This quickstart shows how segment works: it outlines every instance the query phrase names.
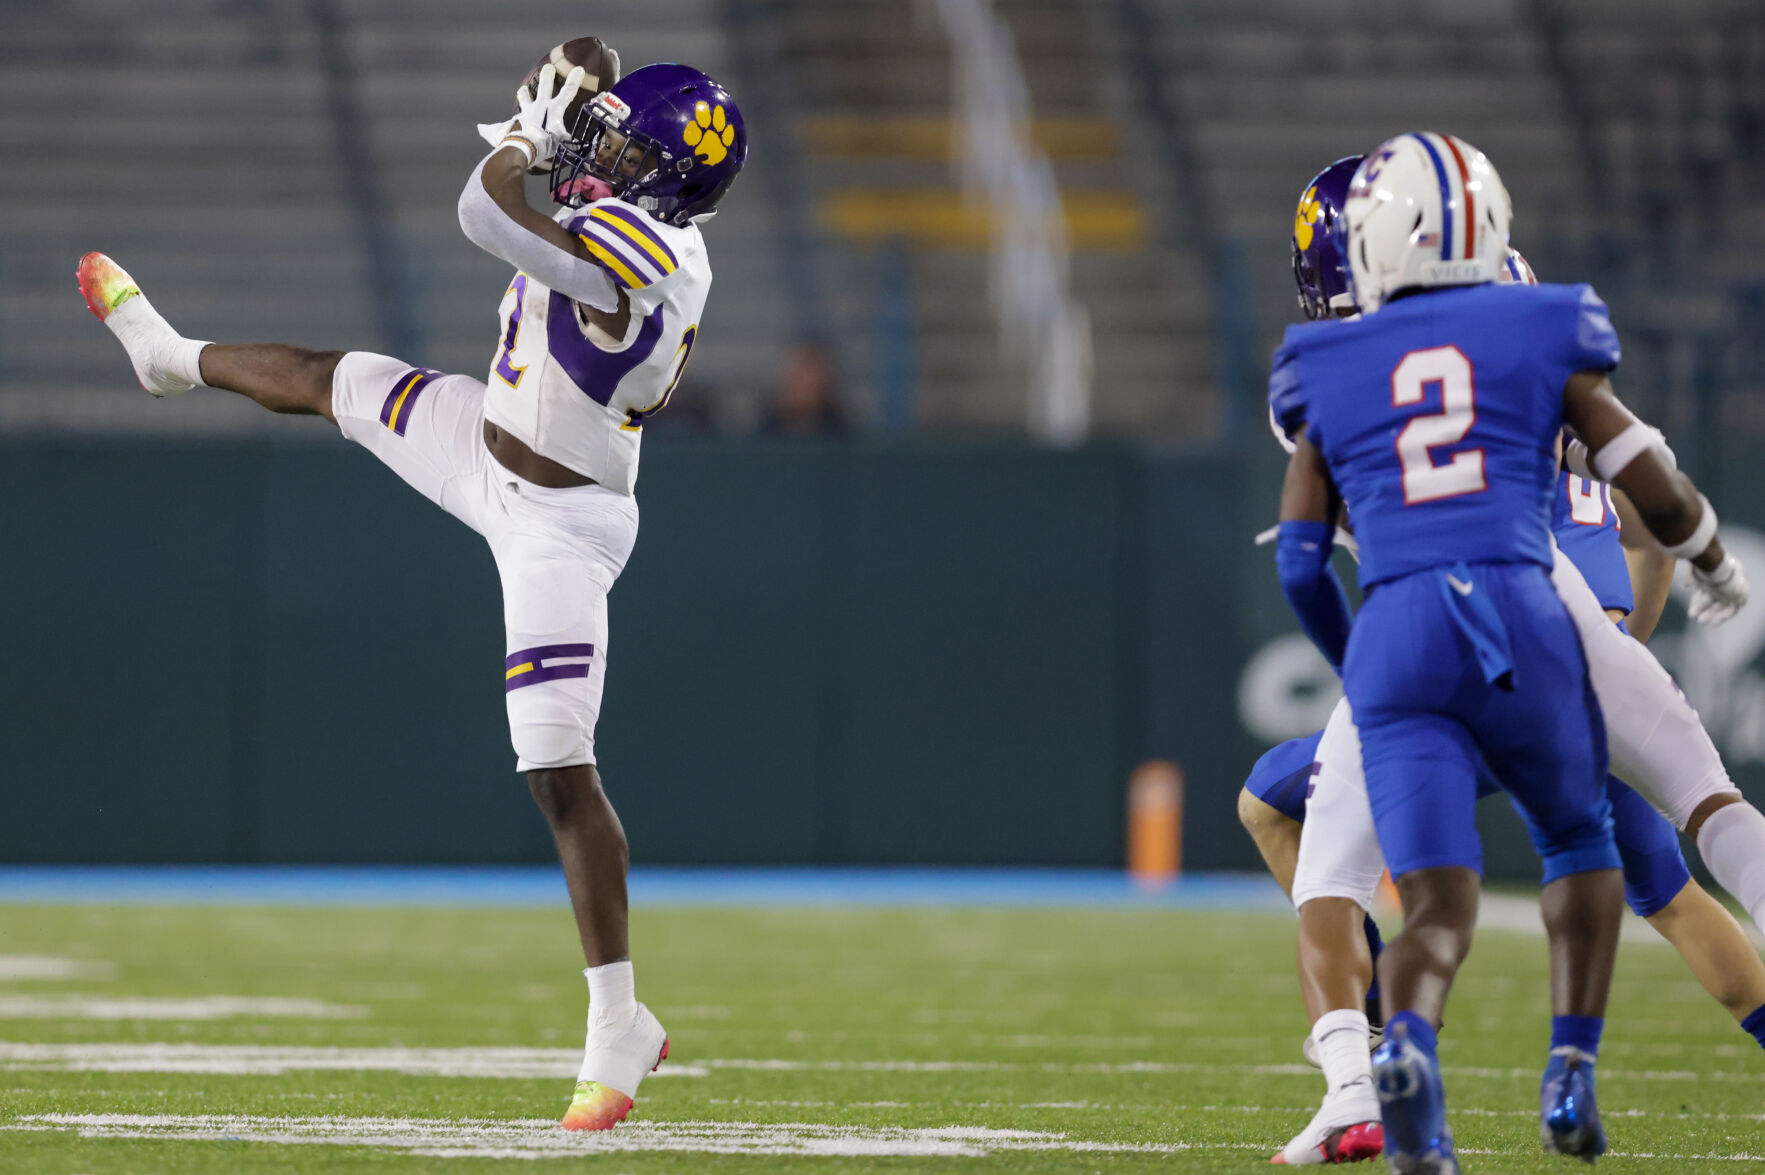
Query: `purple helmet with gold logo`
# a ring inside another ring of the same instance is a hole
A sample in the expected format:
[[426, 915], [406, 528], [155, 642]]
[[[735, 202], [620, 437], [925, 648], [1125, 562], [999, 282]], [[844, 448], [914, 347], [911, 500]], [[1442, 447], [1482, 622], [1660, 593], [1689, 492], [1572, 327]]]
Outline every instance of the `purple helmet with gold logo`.
[[554, 201], [574, 208], [594, 193], [596, 180], [611, 188], [613, 194], [669, 224], [684, 225], [715, 210], [748, 156], [744, 118], [725, 88], [700, 70], [665, 62], [636, 69], [583, 108], [570, 128], [570, 139], [559, 146], [551, 176]]
[[1365, 156], [1351, 156], [1336, 161], [1315, 176], [1304, 189], [1296, 212], [1291, 240], [1293, 269], [1301, 308], [1309, 319], [1318, 320], [1336, 317], [1339, 311], [1353, 312], [1355, 308], [1345, 264], [1335, 230], [1352, 178]]

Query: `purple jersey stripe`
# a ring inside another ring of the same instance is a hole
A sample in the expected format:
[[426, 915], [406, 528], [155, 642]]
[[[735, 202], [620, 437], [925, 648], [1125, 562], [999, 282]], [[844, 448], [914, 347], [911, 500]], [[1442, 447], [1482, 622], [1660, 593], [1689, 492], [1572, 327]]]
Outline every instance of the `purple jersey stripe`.
[[1441, 260], [1451, 260], [1453, 251], [1453, 210], [1452, 189], [1449, 174], [1440, 155], [1425, 133], [1412, 133], [1412, 137], [1422, 144], [1436, 169], [1441, 198], [1442, 228]]
[[507, 656], [505, 663], [505, 670], [511, 669], [523, 664], [565, 657], [591, 657], [595, 651], [592, 643], [570, 643], [535, 647], [518, 651]]
[[505, 682], [505, 692], [509, 692], [532, 685], [554, 680], [587, 677], [590, 671], [590, 665], [586, 663], [572, 663], [553, 666], [537, 666], [533, 669], [507, 678]]
[[677, 267], [679, 263], [677, 257], [657, 233], [645, 222], [648, 218], [633, 213], [626, 209], [609, 204], [597, 205], [592, 211], [596, 213], [613, 216], [632, 227], [650, 240], [669, 260], [671, 264]]

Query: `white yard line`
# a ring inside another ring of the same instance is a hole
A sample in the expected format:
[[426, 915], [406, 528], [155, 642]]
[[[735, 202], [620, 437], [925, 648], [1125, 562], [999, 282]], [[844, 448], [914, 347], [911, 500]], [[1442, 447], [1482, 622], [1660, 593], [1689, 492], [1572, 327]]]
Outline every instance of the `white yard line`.
[[[316, 1047], [147, 1043], [50, 1044], [0, 1041], [0, 1069], [108, 1072], [148, 1072], [276, 1075], [298, 1071], [393, 1071], [411, 1075], [483, 1078], [547, 1078], [568, 1076], [577, 1070], [582, 1054], [575, 1048], [482, 1048]], [[1302, 1064], [1215, 1064], [1174, 1062], [816, 1061], [775, 1058], [705, 1058], [686, 1064], [665, 1063], [655, 1076], [704, 1077], [718, 1071], [897, 1073], [942, 1073], [1013, 1072], [1061, 1075], [1159, 1075], [1224, 1072], [1316, 1078], [1317, 1071]], [[1602, 1068], [1601, 1077], [1608, 1081], [1642, 1080], [1696, 1083], [1703, 1080], [1749, 1082], [1765, 1081], [1765, 1073], [1750, 1071], [1698, 1071]], [[1536, 1069], [1456, 1066], [1446, 1065], [1449, 1078], [1536, 1079]]]
[[[226, 1115], [45, 1114], [0, 1123], [0, 1132], [68, 1132], [87, 1139], [254, 1142], [285, 1145], [318, 1144], [383, 1148], [426, 1157], [529, 1160], [564, 1159], [599, 1153], [667, 1152], [834, 1157], [972, 1158], [1012, 1152], [1047, 1152], [1167, 1155], [1200, 1150], [1265, 1151], [1268, 1147], [1254, 1143], [1196, 1143], [1142, 1144], [1096, 1142], [1054, 1132], [962, 1126], [907, 1128], [841, 1126], [815, 1123], [761, 1123], [738, 1121], [640, 1122], [626, 1124], [614, 1131], [590, 1134], [563, 1132], [549, 1119], [471, 1120], [359, 1117], [285, 1117]], [[1765, 1155], [1721, 1153], [1679, 1154], [1613, 1152], [1607, 1157], [1686, 1162], [1760, 1162]], [[1469, 1147], [1460, 1153], [1492, 1156], [1503, 1152]]]
[[116, 977], [116, 967], [107, 961], [45, 955], [0, 955], [0, 981], [110, 980]]
[[0, 1019], [117, 1020], [194, 1021], [254, 1017], [333, 1019], [356, 1019], [369, 1017], [372, 1009], [361, 1005], [339, 1005], [311, 999], [220, 996], [181, 998], [126, 997], [63, 994], [43, 996], [0, 995]]
[[11, 1123], [0, 1123], [0, 1131], [62, 1129], [84, 1138], [160, 1139], [182, 1141], [246, 1141], [281, 1144], [323, 1144], [387, 1148], [430, 1157], [564, 1159], [593, 1153], [668, 1152], [815, 1156], [957, 1158], [1026, 1151], [1171, 1154], [1194, 1148], [1184, 1144], [1163, 1145], [1092, 1142], [1060, 1133], [961, 1126], [918, 1128], [870, 1128], [808, 1123], [700, 1122], [630, 1123], [610, 1132], [576, 1133], [561, 1131], [552, 1120], [529, 1119], [512, 1121], [387, 1118], [97, 1114], [85, 1115], [32, 1115]]
[[[409, 1075], [484, 1078], [559, 1078], [574, 1075], [581, 1063], [581, 1049], [507, 1048], [359, 1048], [173, 1044], [40, 1044], [0, 1041], [0, 1069], [102, 1072], [145, 1072], [262, 1075], [277, 1075], [300, 1071], [390, 1071]], [[708, 1076], [708, 1071], [698, 1065], [664, 1064], [655, 1076]]]

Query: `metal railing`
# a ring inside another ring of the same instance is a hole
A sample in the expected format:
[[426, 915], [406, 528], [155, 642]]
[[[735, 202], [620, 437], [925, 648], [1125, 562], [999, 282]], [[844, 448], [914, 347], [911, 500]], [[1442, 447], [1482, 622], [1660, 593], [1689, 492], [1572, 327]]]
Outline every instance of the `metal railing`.
[[1076, 443], [1090, 430], [1092, 365], [1089, 317], [1071, 293], [1069, 244], [1060, 193], [1051, 164], [1029, 135], [1030, 97], [1011, 33], [987, 0], [935, 0], [951, 46], [952, 98], [959, 132], [952, 136], [952, 166], [970, 203], [984, 207], [991, 234], [989, 293], [999, 326], [1002, 357], [1025, 370], [1027, 427], [1036, 438], [1055, 443]]

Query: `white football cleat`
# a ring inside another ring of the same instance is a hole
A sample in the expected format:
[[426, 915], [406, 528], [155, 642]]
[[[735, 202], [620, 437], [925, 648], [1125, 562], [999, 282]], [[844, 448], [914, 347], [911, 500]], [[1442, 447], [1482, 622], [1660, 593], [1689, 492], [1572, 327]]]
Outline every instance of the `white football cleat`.
[[669, 1052], [667, 1032], [645, 1005], [637, 1003], [635, 1016], [629, 1025], [613, 1028], [591, 1022], [584, 1059], [572, 1102], [560, 1125], [567, 1130], [609, 1130], [624, 1120], [633, 1106], [635, 1097], [644, 1076], [658, 1068]]
[[1384, 1136], [1379, 1102], [1370, 1082], [1358, 1083], [1327, 1097], [1310, 1123], [1269, 1161], [1275, 1165], [1320, 1165], [1358, 1162], [1379, 1158], [1383, 1151]]
[[196, 385], [168, 370], [168, 353], [176, 344], [188, 344], [153, 307], [132, 277], [105, 254], [94, 252], [83, 255], [77, 270], [79, 286], [89, 310], [115, 334], [127, 350], [138, 379], [145, 390], [159, 398], [188, 391]]

